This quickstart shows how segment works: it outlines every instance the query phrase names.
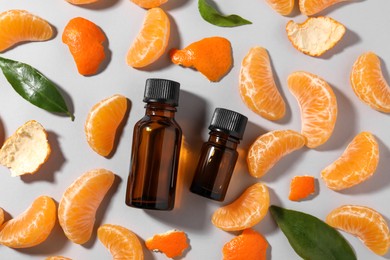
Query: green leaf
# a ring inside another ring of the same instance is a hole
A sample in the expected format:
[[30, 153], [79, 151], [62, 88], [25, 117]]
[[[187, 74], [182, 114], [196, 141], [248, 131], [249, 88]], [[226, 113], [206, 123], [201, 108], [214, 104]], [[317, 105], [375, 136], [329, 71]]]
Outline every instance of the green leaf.
[[342, 235], [335, 229], [319, 219], [306, 213], [286, 209], [272, 205], [270, 208], [271, 215], [285, 235], [296, 253], [304, 259], [321, 260], [337, 260], [341, 259], [346, 260], [357, 260], [356, 256], [352, 248]]
[[206, 0], [198, 0], [198, 8], [201, 15], [203, 19], [212, 24], [217, 26], [224, 27], [234, 27], [248, 24], [252, 24], [253, 23], [237, 15], [231, 15], [225, 16], [221, 14], [214, 8], [210, 5], [208, 4]]
[[58, 90], [55, 84], [34, 68], [27, 64], [12, 60], [7, 59], [0, 57], [0, 67], [8, 81], [17, 93], [25, 99], [36, 106], [41, 108], [50, 112], [61, 113], [65, 114], [70, 117], [73, 122], [75, 116], [71, 113], [70, 113], [64, 100], [61, 94]]

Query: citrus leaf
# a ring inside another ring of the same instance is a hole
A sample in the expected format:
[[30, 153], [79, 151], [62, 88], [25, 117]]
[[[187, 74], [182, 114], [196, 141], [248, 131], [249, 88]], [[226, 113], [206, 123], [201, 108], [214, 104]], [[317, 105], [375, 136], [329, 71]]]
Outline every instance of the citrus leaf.
[[206, 0], [198, 0], [198, 8], [201, 15], [203, 19], [212, 24], [217, 26], [224, 27], [234, 27], [248, 24], [252, 24], [253, 23], [239, 16], [234, 14], [232, 15], [225, 16], [221, 14], [214, 8], [209, 4], [208, 4]]
[[8, 81], [17, 93], [25, 99], [36, 106], [50, 112], [61, 113], [65, 114], [70, 117], [73, 122], [75, 116], [71, 113], [70, 113], [64, 100], [61, 94], [58, 90], [55, 84], [34, 68], [27, 64], [12, 60], [0, 57], [0, 67]]
[[345, 239], [338, 231], [321, 220], [311, 215], [297, 211], [285, 209], [274, 205], [271, 205], [269, 209], [273, 218], [288, 240], [295, 252], [304, 259], [329, 260], [335, 260], [339, 259], [348, 260], [357, 260], [356, 256], [353, 250], [349, 244]]

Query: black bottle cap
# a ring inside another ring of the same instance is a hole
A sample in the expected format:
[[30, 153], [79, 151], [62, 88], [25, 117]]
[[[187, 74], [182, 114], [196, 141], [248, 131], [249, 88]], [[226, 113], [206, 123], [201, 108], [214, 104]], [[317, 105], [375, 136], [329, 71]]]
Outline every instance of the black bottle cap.
[[162, 103], [169, 104], [173, 106], [178, 106], [179, 95], [180, 89], [180, 84], [177, 82], [171, 80], [155, 78], [151, 78], [146, 80], [146, 82], [143, 102], [157, 102]]
[[213, 115], [209, 128], [211, 130], [221, 131], [234, 137], [240, 139], [243, 137], [248, 119], [241, 114], [227, 109], [221, 108], [216, 108]]

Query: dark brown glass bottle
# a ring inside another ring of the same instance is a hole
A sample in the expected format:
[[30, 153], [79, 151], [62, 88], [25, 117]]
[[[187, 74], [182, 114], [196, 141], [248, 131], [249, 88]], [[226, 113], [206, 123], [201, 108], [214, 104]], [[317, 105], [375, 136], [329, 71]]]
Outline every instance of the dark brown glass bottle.
[[181, 143], [182, 132], [174, 117], [178, 103], [180, 84], [173, 81], [161, 79], [148, 79], [146, 82], [144, 99], [146, 111], [144, 117], [134, 125], [132, 149], [131, 163], [126, 194], [126, 204], [133, 207], [148, 209], [163, 210], [171, 210], [174, 206], [178, 166]]
[[215, 200], [220, 201], [224, 200], [231, 177], [238, 157], [238, 153], [236, 149], [243, 136], [247, 122], [247, 117], [233, 111], [221, 108], [217, 108], [214, 113], [209, 129], [211, 130], [209, 140], [203, 144], [200, 157], [190, 189], [194, 193]]

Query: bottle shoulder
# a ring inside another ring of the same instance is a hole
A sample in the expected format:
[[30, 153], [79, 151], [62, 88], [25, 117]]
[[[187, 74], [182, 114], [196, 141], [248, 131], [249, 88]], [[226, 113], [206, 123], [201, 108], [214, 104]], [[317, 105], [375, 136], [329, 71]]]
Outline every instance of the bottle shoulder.
[[176, 129], [181, 133], [181, 128], [174, 118], [165, 117], [157, 116], [152, 116], [146, 115], [138, 121], [135, 125], [134, 127], [138, 129], [148, 128], [153, 129], [169, 128]]

